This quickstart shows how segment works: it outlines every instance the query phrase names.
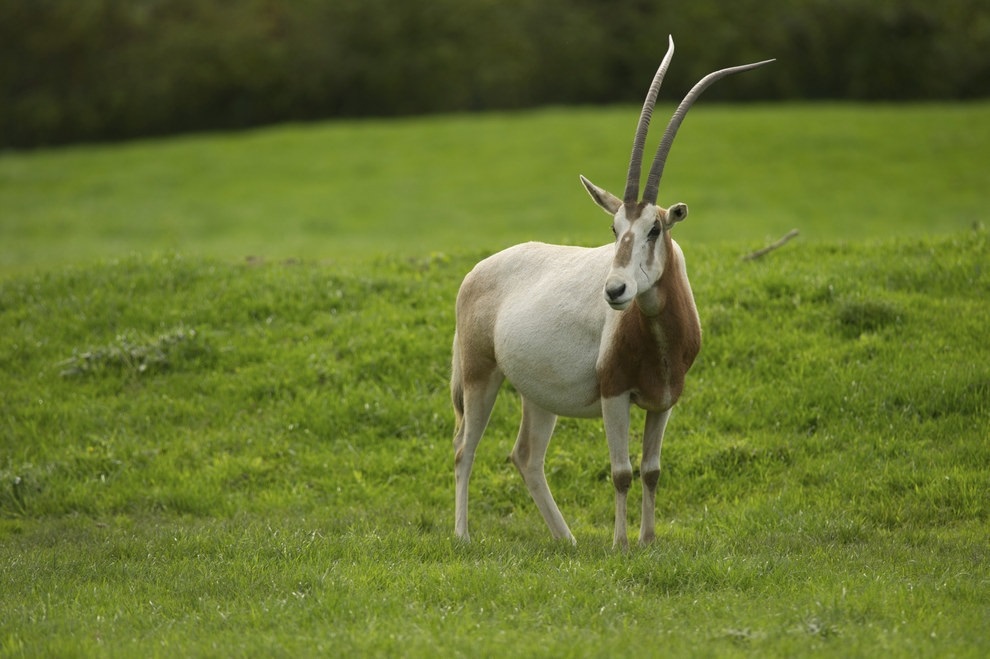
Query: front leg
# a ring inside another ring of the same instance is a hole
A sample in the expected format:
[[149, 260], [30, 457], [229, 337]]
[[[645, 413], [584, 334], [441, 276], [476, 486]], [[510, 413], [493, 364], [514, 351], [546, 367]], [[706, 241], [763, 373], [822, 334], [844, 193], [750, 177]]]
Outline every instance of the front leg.
[[661, 412], [648, 411], [646, 418], [643, 439], [643, 453], [641, 467], [641, 477], [643, 485], [642, 516], [639, 540], [641, 545], [650, 544], [655, 538], [655, 500], [660, 471], [660, 458], [663, 436], [671, 412], [669, 408], [668, 410]]
[[614, 534], [613, 539], [613, 548], [628, 549], [626, 500], [633, 476], [629, 453], [630, 397], [627, 393], [618, 396], [602, 400], [602, 411], [611, 467], [611, 475], [616, 497]]

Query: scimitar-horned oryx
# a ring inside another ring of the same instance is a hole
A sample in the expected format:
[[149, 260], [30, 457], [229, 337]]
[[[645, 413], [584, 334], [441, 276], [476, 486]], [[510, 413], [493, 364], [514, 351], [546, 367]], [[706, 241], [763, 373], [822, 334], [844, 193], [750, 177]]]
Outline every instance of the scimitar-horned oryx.
[[611, 216], [615, 242], [594, 249], [528, 242], [509, 248], [479, 262], [464, 279], [457, 296], [451, 388], [457, 426], [455, 438], [455, 534], [468, 540], [468, 486], [477, 446], [488, 422], [500, 386], [507, 378], [522, 397], [522, 423], [510, 456], [555, 539], [575, 540], [550, 492], [544, 471], [545, 454], [558, 416], [603, 417], [615, 494], [614, 547], [628, 547], [626, 500], [634, 476], [629, 453], [630, 408], [634, 404], [646, 410], [641, 471], [643, 488], [640, 544], [650, 543], [655, 538], [655, 498], [660, 469], [661, 442], [672, 408], [681, 394], [685, 376], [700, 349], [701, 329], [681, 250], [671, 236], [671, 227], [687, 217], [688, 207], [680, 202], [666, 209], [657, 205], [658, 188], [673, 139], [691, 105], [708, 86], [727, 75], [756, 68], [773, 60], [714, 71], [697, 83], [676, 109], [661, 139], [648, 176], [642, 200], [638, 200], [641, 163], [648, 128], [657, 94], [673, 54], [673, 38], [649, 89], [636, 129], [623, 199], [580, 177], [591, 198]]

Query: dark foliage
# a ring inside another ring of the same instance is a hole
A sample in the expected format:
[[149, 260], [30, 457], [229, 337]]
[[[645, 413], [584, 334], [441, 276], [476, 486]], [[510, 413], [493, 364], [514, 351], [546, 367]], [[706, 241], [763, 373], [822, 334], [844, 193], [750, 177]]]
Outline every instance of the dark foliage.
[[111, 140], [205, 129], [230, 129], [280, 121], [516, 108], [545, 104], [637, 102], [664, 51], [667, 33], [675, 34], [679, 52], [668, 76], [666, 99], [680, 93], [711, 69], [776, 56], [775, 67], [713, 88], [708, 95], [725, 100], [814, 99], [900, 100], [973, 98], [990, 91], [990, 6], [983, 0], [783, 0], [779, 2], [686, 0], [293, 0], [6, 0], [0, 4], [0, 146], [25, 147], [91, 140]]

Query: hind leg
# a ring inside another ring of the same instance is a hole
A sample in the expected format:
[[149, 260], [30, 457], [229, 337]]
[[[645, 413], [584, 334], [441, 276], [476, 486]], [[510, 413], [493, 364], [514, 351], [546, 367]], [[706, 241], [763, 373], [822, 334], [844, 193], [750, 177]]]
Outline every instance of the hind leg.
[[522, 398], [522, 419], [518, 436], [510, 457], [522, 476], [532, 497], [555, 539], [565, 539], [574, 544], [575, 540], [561, 514], [549, 489], [544, 470], [545, 456], [557, 419], [556, 415]]
[[459, 426], [454, 439], [455, 465], [455, 535], [464, 540], [469, 540], [468, 525], [468, 487], [476, 450], [489, 420], [499, 389], [504, 377], [498, 370], [491, 372], [487, 378], [461, 384], [460, 388], [455, 387], [454, 400], [455, 411], [459, 418]]

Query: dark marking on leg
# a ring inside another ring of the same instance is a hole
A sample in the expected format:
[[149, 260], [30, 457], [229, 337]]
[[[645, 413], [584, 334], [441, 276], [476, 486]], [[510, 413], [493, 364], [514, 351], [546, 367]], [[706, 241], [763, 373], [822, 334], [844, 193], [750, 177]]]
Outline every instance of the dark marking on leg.
[[612, 472], [612, 478], [615, 490], [621, 493], [626, 493], [630, 489], [633, 478], [631, 471], [621, 471], [617, 472]]

